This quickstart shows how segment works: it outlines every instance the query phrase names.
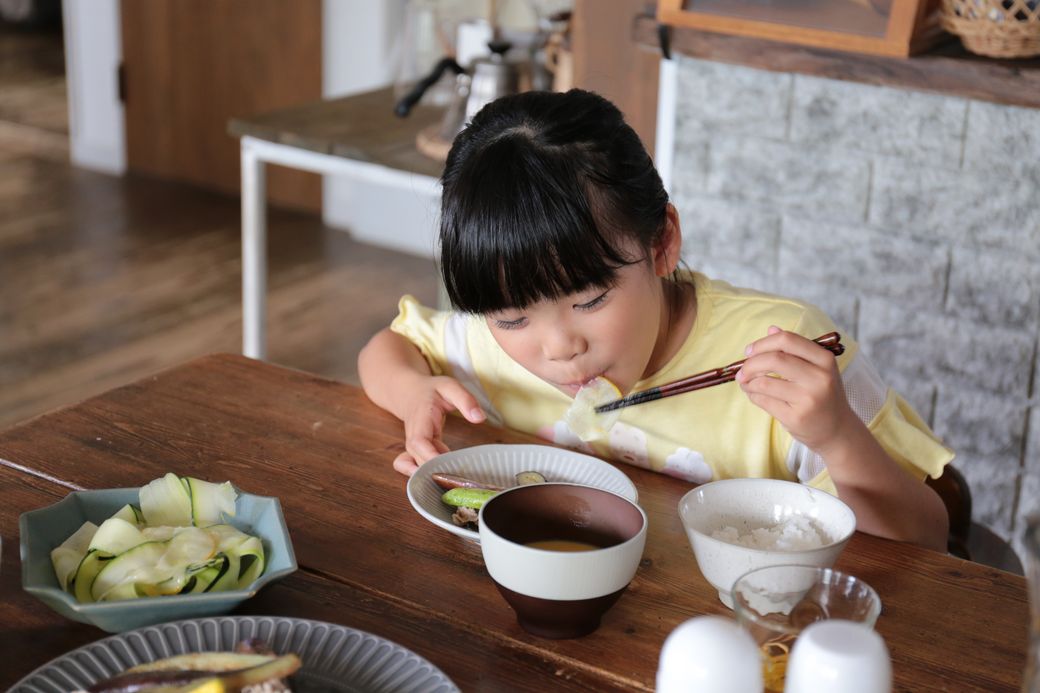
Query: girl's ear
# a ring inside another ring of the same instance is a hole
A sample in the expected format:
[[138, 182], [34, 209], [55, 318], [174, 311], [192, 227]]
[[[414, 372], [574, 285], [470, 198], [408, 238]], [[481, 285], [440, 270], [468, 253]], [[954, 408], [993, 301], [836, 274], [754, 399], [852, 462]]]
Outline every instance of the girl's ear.
[[682, 238], [678, 212], [673, 204], [668, 203], [666, 207], [666, 215], [664, 229], [653, 249], [653, 257], [656, 276], [666, 277], [672, 274], [678, 265], [681, 253], [682, 243]]

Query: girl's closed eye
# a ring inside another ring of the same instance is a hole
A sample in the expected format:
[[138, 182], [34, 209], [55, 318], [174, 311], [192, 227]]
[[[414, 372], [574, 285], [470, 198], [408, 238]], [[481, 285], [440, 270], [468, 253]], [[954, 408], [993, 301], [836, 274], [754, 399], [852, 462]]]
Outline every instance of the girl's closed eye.
[[514, 319], [496, 318], [492, 317], [493, 322], [497, 328], [507, 330], [520, 328], [525, 324], [526, 320], [525, 316], [521, 316]]
[[578, 310], [587, 311], [593, 310], [603, 304], [606, 300], [610, 291], [607, 290], [598, 295], [594, 298], [583, 303], [576, 303], [573, 307]]

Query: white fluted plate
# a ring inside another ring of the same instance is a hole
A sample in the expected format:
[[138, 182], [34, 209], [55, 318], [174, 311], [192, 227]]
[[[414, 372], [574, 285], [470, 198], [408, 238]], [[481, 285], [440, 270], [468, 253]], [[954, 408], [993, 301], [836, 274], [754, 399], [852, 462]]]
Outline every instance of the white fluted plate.
[[407, 495], [413, 507], [427, 520], [459, 536], [479, 542], [479, 532], [456, 525], [451, 519], [453, 509], [440, 501], [444, 490], [433, 481], [432, 474], [437, 473], [453, 474], [503, 487], [515, 486], [515, 475], [522, 471], [538, 471], [550, 482], [569, 482], [605, 489], [635, 502], [639, 501], [637, 489], [628, 477], [614, 466], [595, 457], [570, 450], [548, 446], [530, 445], [491, 444], [455, 450], [438, 456], [421, 465], [407, 483]]
[[227, 616], [179, 621], [129, 631], [83, 646], [49, 662], [15, 684], [10, 693], [67, 693], [80, 690], [134, 666], [174, 655], [206, 651], [230, 651], [243, 639], [260, 638], [279, 654], [296, 653], [304, 664], [292, 678], [293, 693], [343, 692], [358, 693], [458, 693], [458, 689], [446, 675], [428, 661], [407, 649], [370, 633], [325, 622], [277, 616]]

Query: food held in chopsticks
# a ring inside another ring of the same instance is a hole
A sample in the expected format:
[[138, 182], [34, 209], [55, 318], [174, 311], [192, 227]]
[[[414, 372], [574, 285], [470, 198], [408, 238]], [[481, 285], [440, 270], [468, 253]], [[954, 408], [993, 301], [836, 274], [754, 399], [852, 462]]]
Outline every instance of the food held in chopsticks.
[[[479, 511], [485, 502], [504, 489], [502, 487], [451, 474], [435, 473], [430, 476], [441, 488], [447, 489], [442, 496], [442, 502], [455, 509], [451, 517], [453, 522], [458, 526], [474, 528], [478, 524]], [[515, 475], [516, 486], [547, 482], [545, 477], [536, 471], [522, 471]]]
[[[747, 359], [742, 359], [727, 365], [700, 373], [656, 387], [632, 393], [624, 397], [595, 406], [595, 412], [602, 414], [618, 410], [623, 408], [731, 382]], [[840, 333], [831, 332], [812, 340], [837, 356], [845, 352], [840, 340]]]
[[576, 395], [572, 404], [565, 414], [564, 419], [571, 431], [585, 442], [604, 437], [617, 420], [621, 413], [600, 412], [598, 406], [612, 401], [622, 396], [620, 389], [606, 377], [598, 376], [581, 387]]
[[99, 526], [88, 521], [50, 554], [61, 589], [73, 594], [80, 603], [87, 603], [144, 597], [241, 589], [251, 583], [264, 571], [265, 557], [261, 540], [223, 522], [235, 513], [237, 495], [229, 482], [219, 484], [192, 478], [182, 478], [170, 473], [139, 489], [139, 507], [127, 504]]
[[115, 676], [90, 686], [85, 693], [159, 693], [163, 691], [192, 691], [196, 693], [220, 692], [265, 693], [291, 693], [291, 689], [286, 679], [300, 668], [301, 662], [296, 654], [274, 655], [265, 644], [246, 640], [236, 648], [236, 652], [207, 652], [177, 655], [133, 667]]

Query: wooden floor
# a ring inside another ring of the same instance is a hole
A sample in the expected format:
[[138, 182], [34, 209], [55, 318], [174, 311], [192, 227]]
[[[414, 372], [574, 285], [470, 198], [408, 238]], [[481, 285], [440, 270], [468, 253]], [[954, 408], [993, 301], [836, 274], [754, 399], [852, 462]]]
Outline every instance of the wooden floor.
[[[0, 32], [0, 428], [207, 353], [241, 351], [240, 218], [238, 199], [182, 185], [133, 176], [113, 177], [69, 165], [64, 66], [60, 35]], [[272, 209], [269, 219], [269, 361], [356, 383], [356, 355], [368, 337], [391, 320], [401, 293], [413, 293], [427, 303], [437, 298], [433, 262], [355, 243], [343, 232], [324, 227], [317, 217]]]

